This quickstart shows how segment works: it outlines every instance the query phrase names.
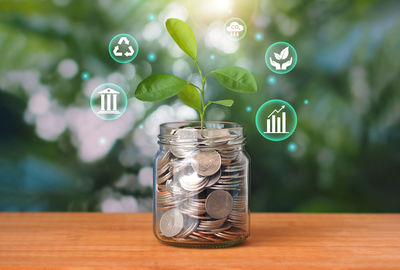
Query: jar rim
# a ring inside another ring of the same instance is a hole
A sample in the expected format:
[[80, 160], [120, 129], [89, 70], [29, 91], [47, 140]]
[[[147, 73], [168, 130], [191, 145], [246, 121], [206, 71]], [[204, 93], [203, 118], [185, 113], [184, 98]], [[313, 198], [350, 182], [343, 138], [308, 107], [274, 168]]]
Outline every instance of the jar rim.
[[243, 130], [243, 126], [235, 122], [217, 121], [204, 121], [204, 125], [203, 129], [200, 128], [201, 122], [199, 121], [179, 121], [177, 122], [169, 122], [161, 124], [160, 127], [159, 143], [164, 144], [180, 144], [178, 145], [187, 144], [200, 144], [205, 141], [210, 144], [212, 142], [230, 142], [230, 144], [242, 144], [244, 141]]
[[[221, 121], [203, 121], [204, 125], [203, 129], [227, 129], [225, 130], [234, 129], [240, 129], [244, 127], [240, 124], [235, 122]], [[199, 121], [175, 121], [173, 122], [168, 122], [161, 124], [160, 125], [160, 129], [170, 130], [183, 128], [188, 127], [200, 127], [201, 122]], [[224, 126], [221, 128], [222, 124]]]

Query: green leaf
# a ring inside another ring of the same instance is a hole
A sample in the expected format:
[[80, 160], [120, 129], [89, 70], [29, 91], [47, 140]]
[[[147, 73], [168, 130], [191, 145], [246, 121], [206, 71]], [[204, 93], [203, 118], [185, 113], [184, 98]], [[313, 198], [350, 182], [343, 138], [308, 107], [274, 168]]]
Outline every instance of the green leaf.
[[196, 39], [191, 28], [184, 22], [178, 19], [171, 18], [166, 21], [166, 27], [169, 33], [174, 40], [181, 49], [193, 59], [196, 60], [197, 52], [197, 48]]
[[191, 84], [187, 84], [178, 94], [179, 99], [186, 105], [191, 107], [195, 109], [200, 112], [201, 112], [201, 105], [200, 96], [198, 91], [195, 86], [194, 86]]
[[213, 104], [217, 104], [227, 107], [231, 107], [233, 105], [234, 101], [229, 99], [225, 100], [211, 101], [209, 101], [210, 105], [211, 103]]
[[179, 93], [189, 82], [175, 76], [167, 74], [154, 74], [144, 79], [138, 86], [135, 92], [135, 96], [140, 100], [145, 101], [157, 101], [165, 99], [173, 96]]
[[237, 92], [248, 93], [257, 92], [257, 86], [256, 81], [254, 77], [250, 72], [245, 69], [240, 67], [236, 67], [232, 66], [233, 67], [224, 67], [210, 72], [216, 76], [216, 78], [220, 84], [228, 89]]

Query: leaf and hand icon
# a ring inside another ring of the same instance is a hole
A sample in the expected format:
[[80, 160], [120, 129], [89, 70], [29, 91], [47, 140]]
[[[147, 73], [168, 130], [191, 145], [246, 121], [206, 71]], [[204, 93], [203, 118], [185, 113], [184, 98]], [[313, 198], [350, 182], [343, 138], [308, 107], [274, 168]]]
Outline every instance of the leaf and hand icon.
[[[288, 66], [290, 66], [292, 63], [293, 58], [291, 56], [289, 60], [281, 64], [275, 61], [270, 57], [269, 60], [270, 60], [270, 64], [277, 70], [286, 70]], [[288, 46], [285, 48], [279, 53], [274, 52], [274, 56], [276, 59], [277, 60], [285, 60], [289, 55], [289, 48]]]

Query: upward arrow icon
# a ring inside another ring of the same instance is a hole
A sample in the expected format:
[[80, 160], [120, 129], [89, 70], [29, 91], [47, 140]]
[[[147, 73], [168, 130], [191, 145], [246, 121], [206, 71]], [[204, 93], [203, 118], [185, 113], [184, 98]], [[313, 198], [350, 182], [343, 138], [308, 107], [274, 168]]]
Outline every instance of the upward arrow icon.
[[269, 119], [271, 116], [272, 115], [275, 113], [278, 113], [283, 109], [285, 108], [285, 105], [284, 105], [278, 110], [275, 109], [268, 117]]

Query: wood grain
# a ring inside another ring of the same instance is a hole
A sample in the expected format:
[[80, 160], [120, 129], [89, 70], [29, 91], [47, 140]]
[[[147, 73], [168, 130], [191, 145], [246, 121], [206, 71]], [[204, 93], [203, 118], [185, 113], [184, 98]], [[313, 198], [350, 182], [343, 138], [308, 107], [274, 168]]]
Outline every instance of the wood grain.
[[191, 249], [166, 246], [157, 241], [152, 232], [152, 215], [148, 213], [122, 214], [87, 213], [1, 213], [0, 218], [0, 269], [147, 269], [152, 268], [175, 269], [189, 268], [196, 269], [331, 269], [400, 269], [400, 215], [394, 214], [269, 214], [259, 213], [251, 215], [251, 237], [243, 244], [235, 247], [220, 249]]

